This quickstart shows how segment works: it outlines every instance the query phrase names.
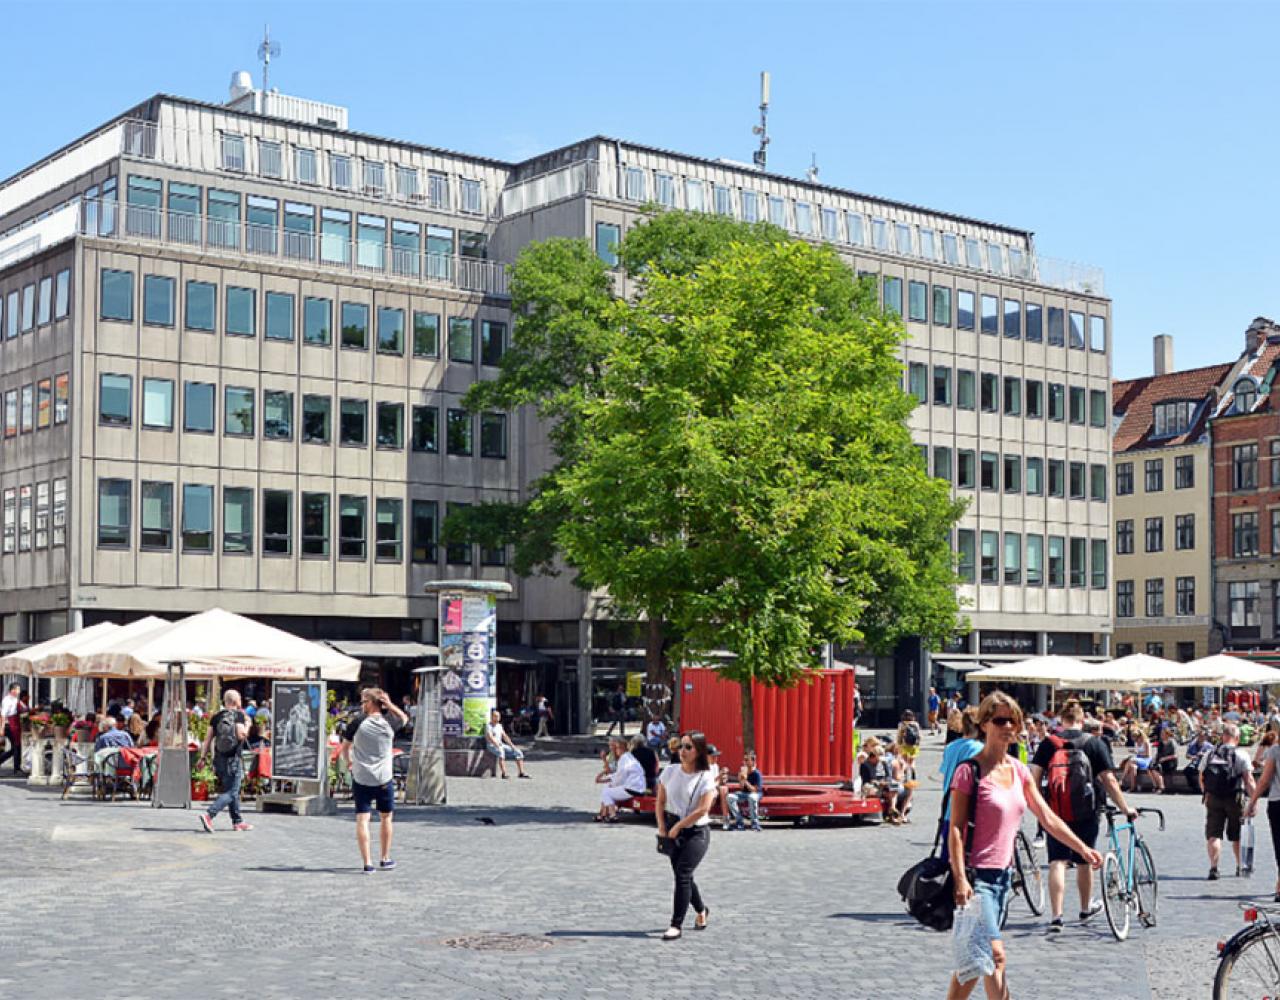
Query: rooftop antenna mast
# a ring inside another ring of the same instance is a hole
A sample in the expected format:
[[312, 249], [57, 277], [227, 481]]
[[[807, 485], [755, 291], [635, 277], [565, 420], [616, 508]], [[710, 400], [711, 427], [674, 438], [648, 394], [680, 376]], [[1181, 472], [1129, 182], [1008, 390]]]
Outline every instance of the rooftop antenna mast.
[[760, 170], [764, 172], [767, 168], [767, 147], [770, 141], [767, 131], [767, 118], [770, 94], [770, 73], [764, 70], [761, 74], [761, 102], [759, 106], [760, 116], [760, 124], [752, 128], [753, 134], [759, 136], [759, 147], [753, 154], [753, 163]]
[[816, 161], [816, 153], [811, 153], [811, 164], [806, 170], [806, 177], [810, 183], [816, 183], [819, 175], [819, 168]]
[[269, 33], [269, 25], [264, 25], [264, 38], [258, 47], [257, 54], [263, 65], [263, 85], [262, 89], [264, 93], [269, 91], [269, 68], [272, 57], [278, 57], [281, 53], [281, 48], [278, 42], [271, 41]]

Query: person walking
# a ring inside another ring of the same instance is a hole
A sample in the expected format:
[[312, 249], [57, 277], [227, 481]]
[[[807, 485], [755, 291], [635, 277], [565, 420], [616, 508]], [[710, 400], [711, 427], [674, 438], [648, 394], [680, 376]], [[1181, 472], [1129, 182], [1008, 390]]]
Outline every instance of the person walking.
[[659, 776], [656, 812], [658, 837], [667, 841], [664, 852], [669, 856], [675, 879], [673, 906], [670, 924], [660, 939], [671, 942], [682, 937], [684, 920], [691, 904], [695, 911], [695, 930], [705, 930], [708, 924], [709, 910], [694, 879], [694, 872], [705, 856], [709, 845], [709, 812], [718, 795], [705, 735], [698, 730], [682, 735], [678, 746], [679, 763], [668, 765]]
[[21, 776], [25, 773], [22, 768], [21, 716], [29, 712], [28, 706], [24, 702], [20, 685], [14, 682], [9, 688], [8, 693], [0, 702], [0, 720], [3, 724], [3, 729], [0, 733], [0, 745], [7, 738], [9, 746], [0, 756], [0, 765], [12, 756], [14, 776]]
[[391, 855], [395, 798], [392, 750], [395, 734], [408, 722], [408, 716], [396, 706], [382, 688], [366, 688], [361, 694], [362, 715], [348, 728], [342, 741], [340, 753], [350, 769], [356, 817], [356, 837], [365, 875], [376, 871], [372, 863], [369, 826], [372, 810], [376, 807], [380, 816], [380, 869], [386, 871], [396, 868]]
[[549, 701], [545, 695], [540, 694], [536, 699], [535, 712], [538, 722], [537, 729], [535, 735], [535, 740], [546, 739], [550, 738], [549, 724], [554, 720], [554, 714]]
[[927, 703], [927, 719], [931, 734], [936, 736], [939, 732], [939, 714], [942, 703], [940, 697], [935, 688], [930, 687]]
[[605, 737], [612, 735], [615, 724], [619, 727], [620, 735], [625, 736], [626, 712], [627, 699], [625, 685], [620, 683], [611, 696], [609, 701], [610, 715], [610, 724]]
[[[1059, 733], [1046, 735], [1031, 762], [1030, 771], [1038, 788], [1047, 774], [1047, 801], [1050, 808], [1087, 847], [1094, 848], [1100, 831], [1099, 814], [1105, 802], [1100, 788], [1113, 800], [1119, 810], [1131, 821], [1137, 814], [1127, 803], [1115, 775], [1115, 766], [1108, 746], [1098, 737], [1084, 733], [1084, 711], [1079, 701], [1072, 698], [1061, 707], [1060, 716], [1064, 728]], [[1079, 920], [1087, 921], [1102, 909], [1101, 900], [1093, 900], [1093, 871], [1082, 856], [1051, 834], [1048, 841], [1050, 920], [1049, 933], [1060, 933], [1064, 928], [1063, 915], [1067, 864], [1074, 864], [1080, 901]]]
[[[1075, 851], [1093, 868], [1101, 867], [1102, 855], [1084, 843], [1046, 804], [1027, 766], [1009, 754], [1010, 745], [1022, 726], [1022, 711], [1014, 699], [999, 690], [987, 696], [978, 707], [977, 722], [984, 746], [975, 759], [976, 766], [966, 764], [957, 769], [950, 785], [952, 810], [948, 835], [949, 859], [954, 880], [954, 903], [962, 908], [975, 898], [980, 908], [984, 936], [990, 943], [994, 969], [983, 979], [988, 1000], [1007, 999], [1006, 958], [1000, 927], [1011, 892], [1014, 842], [1023, 814], [1029, 808], [1049, 833]], [[971, 994], [978, 980], [961, 983], [953, 972], [948, 987], [947, 1000], [964, 1000]]]
[[1234, 723], [1223, 723], [1221, 744], [1202, 758], [1199, 772], [1200, 786], [1206, 811], [1205, 838], [1210, 867], [1208, 880], [1218, 880], [1223, 833], [1233, 848], [1236, 865], [1236, 875], [1240, 876], [1240, 837], [1243, 808], [1242, 791], [1253, 799], [1256, 788], [1248, 755], [1239, 746], [1239, 727]]
[[204, 831], [213, 834], [216, 815], [225, 807], [229, 812], [234, 831], [245, 832], [252, 830], [253, 826], [244, 821], [240, 809], [240, 793], [244, 778], [244, 770], [241, 751], [248, 737], [248, 718], [241, 708], [240, 692], [228, 688], [223, 695], [223, 708], [211, 718], [199, 758], [201, 765], [213, 750], [213, 766], [221, 788], [221, 793], [199, 817]]
[[1280, 763], [1280, 742], [1274, 742], [1266, 748], [1263, 758], [1262, 771], [1244, 811], [1244, 816], [1250, 819], [1254, 817], [1259, 799], [1263, 796], [1267, 796], [1267, 814], [1274, 854], [1277, 862], [1277, 878], [1273, 902], [1280, 903], [1280, 781], [1275, 781], [1277, 768]]

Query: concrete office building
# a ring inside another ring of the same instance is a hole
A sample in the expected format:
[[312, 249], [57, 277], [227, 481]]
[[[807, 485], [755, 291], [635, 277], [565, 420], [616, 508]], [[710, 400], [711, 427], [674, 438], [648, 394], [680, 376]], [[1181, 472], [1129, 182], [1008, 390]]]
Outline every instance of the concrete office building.
[[[937, 671], [1041, 651], [1105, 653], [1110, 629], [1108, 450], [1110, 311], [1098, 272], [1040, 258], [1029, 232], [600, 136], [514, 164], [353, 132], [341, 107], [254, 89], [238, 73], [226, 105], [157, 95], [0, 184], [0, 383], [5, 409], [0, 478], [3, 512], [0, 592], [4, 642], [11, 646], [96, 620], [224, 606], [314, 637], [369, 644], [435, 638], [435, 604], [421, 592], [427, 579], [463, 575], [509, 579], [516, 589], [500, 610], [500, 643], [537, 647], [537, 670], [512, 673], [521, 687], [499, 692], [513, 704], [545, 688], [567, 728], [583, 729], [601, 693], [642, 663], [638, 626], [605, 620], [599, 603], [563, 579], [514, 579], [502, 553], [436, 545], [438, 523], [452, 504], [517, 497], [549, 459], [544, 433], [526, 413], [466, 415], [458, 402], [472, 381], [494, 376], [510, 327], [505, 267], [528, 241], [563, 235], [589, 238], [603, 257], [647, 204], [766, 220], [837, 248], [856, 270], [869, 273], [907, 324], [906, 385], [923, 400], [911, 423], [931, 468], [972, 501], [956, 538], [974, 630], [938, 657]], [[928, 656], [906, 647], [870, 683], [882, 708], [917, 701], [931, 669]]]

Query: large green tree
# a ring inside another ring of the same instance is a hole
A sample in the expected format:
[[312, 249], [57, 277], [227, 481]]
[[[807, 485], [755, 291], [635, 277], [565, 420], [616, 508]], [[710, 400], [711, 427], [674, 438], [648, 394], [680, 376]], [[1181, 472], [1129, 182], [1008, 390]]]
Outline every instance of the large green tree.
[[606, 585], [618, 614], [644, 616], [650, 621], [650, 680], [665, 650], [678, 661], [725, 649], [734, 655], [724, 672], [743, 684], [745, 736], [751, 740], [750, 680], [789, 685], [814, 663], [821, 643], [862, 641], [880, 650], [911, 632], [936, 641], [955, 628], [957, 612], [948, 533], [959, 512], [944, 484], [927, 477], [905, 423], [914, 401], [900, 390], [901, 321], [879, 312], [871, 285], [859, 282], [833, 252], [788, 239], [781, 231], [710, 216], [666, 213], [632, 229], [618, 251], [635, 291], [626, 301], [612, 296], [608, 273], [582, 241], [553, 241], [527, 248], [514, 269], [514, 341], [497, 380], [474, 388], [467, 404], [476, 408], [529, 404], [552, 423], [557, 462], [520, 506], [483, 505], [445, 532], [515, 543], [517, 570], [548, 569], [558, 554], [586, 585]]

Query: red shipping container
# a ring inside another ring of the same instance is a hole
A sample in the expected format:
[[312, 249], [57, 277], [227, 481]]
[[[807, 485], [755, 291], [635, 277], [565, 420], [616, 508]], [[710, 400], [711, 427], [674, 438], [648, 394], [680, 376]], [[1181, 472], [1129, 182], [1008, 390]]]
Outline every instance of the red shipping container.
[[[767, 782], [835, 784], [851, 781], [853, 769], [853, 670], [814, 670], [805, 681], [785, 690], [753, 683], [756, 743], [759, 766]], [[689, 667], [681, 669], [680, 729], [684, 731], [701, 730], [720, 751], [720, 764], [734, 773], [740, 765], [743, 751], [740, 685], [723, 678], [714, 667]]]

